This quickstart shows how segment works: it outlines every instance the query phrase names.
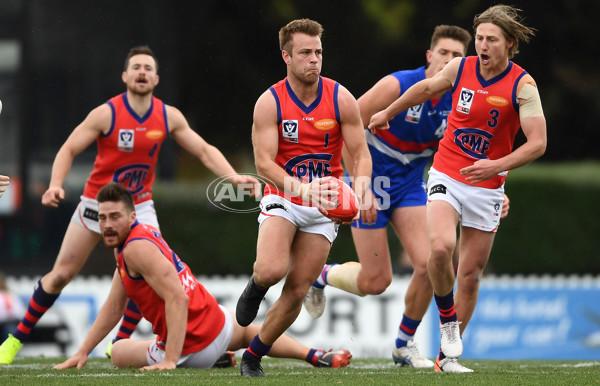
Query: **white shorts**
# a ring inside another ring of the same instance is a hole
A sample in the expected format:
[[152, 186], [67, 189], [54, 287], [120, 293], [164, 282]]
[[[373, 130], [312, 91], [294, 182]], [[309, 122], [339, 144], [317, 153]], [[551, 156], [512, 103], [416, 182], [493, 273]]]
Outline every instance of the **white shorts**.
[[[100, 234], [98, 219], [98, 203], [95, 199], [91, 199], [87, 197], [81, 196], [81, 200], [76, 209], [71, 219], [71, 221], [82, 226], [87, 229], [96, 233]], [[155, 210], [153, 200], [149, 200], [136, 205], [135, 204], [136, 217], [139, 222], [160, 229], [159, 226]]]
[[460, 216], [461, 226], [473, 228], [489, 232], [496, 232], [500, 222], [500, 218], [504, 197], [504, 185], [499, 188], [495, 189], [484, 188], [470, 185], [457, 181], [430, 167], [427, 185], [429, 202], [439, 200], [447, 202], [453, 206]]
[[[177, 363], [177, 367], [194, 368], [211, 368], [219, 358], [222, 355], [226, 352], [233, 334], [233, 320], [229, 311], [221, 305], [220, 307], [225, 316], [225, 323], [219, 335], [205, 348], [198, 352], [181, 356]], [[165, 351], [158, 346], [155, 339], [148, 348], [146, 355], [148, 365], [152, 365], [163, 361], [165, 356]]]
[[301, 232], [324, 235], [331, 244], [337, 236], [339, 225], [326, 217], [315, 207], [305, 206], [295, 204], [278, 195], [271, 194], [263, 197], [260, 203], [260, 214], [258, 218], [259, 226], [267, 219], [274, 216], [285, 218], [297, 227]]

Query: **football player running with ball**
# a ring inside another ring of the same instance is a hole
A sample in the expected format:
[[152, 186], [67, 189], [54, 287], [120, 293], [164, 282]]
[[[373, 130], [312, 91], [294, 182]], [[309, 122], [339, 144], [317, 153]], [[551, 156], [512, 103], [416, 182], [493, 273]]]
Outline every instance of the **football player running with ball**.
[[[371, 161], [357, 102], [348, 90], [333, 80], [320, 76], [322, 62], [321, 25], [312, 19], [293, 20], [279, 31], [279, 38], [282, 57], [287, 67], [287, 77], [273, 86], [259, 97], [255, 107], [252, 134], [256, 167], [259, 175], [273, 185], [267, 185], [260, 207], [257, 253], [253, 274], [238, 301], [236, 315], [238, 323], [243, 326], [250, 324], [255, 318], [267, 289], [286, 277], [281, 295], [268, 311], [263, 325], [242, 356], [241, 370], [242, 376], [264, 376], [260, 363], [262, 356], [269, 353], [273, 344], [293, 323], [301, 310], [303, 299], [326, 261], [331, 245], [336, 237], [338, 225], [323, 215], [331, 205], [330, 197], [336, 194], [337, 182], [342, 173], [342, 147], [344, 143], [354, 160], [353, 173], [357, 178], [354, 189], [361, 202], [367, 188], [371, 173]], [[349, 353], [339, 352], [341, 359]]]

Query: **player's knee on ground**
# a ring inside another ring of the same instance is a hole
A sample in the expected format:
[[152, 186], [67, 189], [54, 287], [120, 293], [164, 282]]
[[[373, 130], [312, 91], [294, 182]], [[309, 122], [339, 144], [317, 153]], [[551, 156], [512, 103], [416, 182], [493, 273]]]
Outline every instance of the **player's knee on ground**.
[[128, 355], [127, 350], [124, 349], [126, 344], [129, 339], [123, 339], [114, 343], [111, 352], [111, 356], [110, 358], [114, 365], [119, 368], [123, 368], [138, 367], [133, 365], [131, 361], [131, 355]]

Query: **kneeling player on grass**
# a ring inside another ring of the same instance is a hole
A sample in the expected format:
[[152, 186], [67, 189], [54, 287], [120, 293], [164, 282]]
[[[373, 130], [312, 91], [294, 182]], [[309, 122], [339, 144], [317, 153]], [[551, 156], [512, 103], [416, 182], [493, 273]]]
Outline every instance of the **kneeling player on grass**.
[[[114, 248], [117, 265], [110, 292], [95, 321], [78, 351], [71, 358], [53, 368], [60, 369], [75, 367], [80, 369], [86, 364], [89, 353], [113, 328], [119, 321], [129, 297], [137, 304], [144, 318], [151, 322], [157, 338], [152, 340], [139, 340], [123, 339], [113, 344], [111, 360], [118, 367], [135, 367], [150, 370], [183, 367], [209, 368], [228, 350], [236, 350], [247, 347], [254, 336], [258, 333], [260, 326], [253, 324], [246, 327], [240, 326], [230, 312], [218, 304], [215, 298], [198, 282], [189, 269], [169, 247], [158, 231], [152, 227], [137, 222], [131, 194], [119, 184], [109, 183], [100, 190], [97, 197], [99, 204], [99, 224], [105, 246]], [[275, 342], [269, 356], [302, 359], [317, 367], [343, 367], [348, 365], [352, 355], [346, 350], [331, 352], [308, 348], [287, 335], [283, 335]]]

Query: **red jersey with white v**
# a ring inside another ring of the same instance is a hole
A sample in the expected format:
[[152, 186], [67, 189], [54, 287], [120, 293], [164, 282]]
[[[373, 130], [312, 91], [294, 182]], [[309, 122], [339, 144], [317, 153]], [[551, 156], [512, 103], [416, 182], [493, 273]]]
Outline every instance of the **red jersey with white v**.
[[131, 193], [136, 204], [152, 199], [152, 185], [155, 178], [155, 168], [161, 144], [168, 135], [168, 129], [165, 104], [157, 98], [153, 97], [149, 111], [142, 117], [138, 116], [131, 108], [127, 99], [128, 94], [124, 93], [110, 99], [107, 103], [112, 110], [113, 120], [109, 132], [97, 138], [97, 154], [92, 171], [85, 186], [83, 196], [94, 199], [97, 193], [101, 187], [111, 181], [115, 181], [126, 187]]
[[167, 339], [167, 330], [164, 299], [160, 298], [142, 277], [130, 277], [123, 255], [123, 248], [129, 243], [135, 240], [147, 240], [155, 244], [162, 254], [174, 267], [178, 274], [181, 284], [189, 298], [186, 333], [182, 355], [198, 352], [208, 346], [220, 334], [225, 322], [225, 317], [216, 300], [196, 279], [189, 269], [169, 247], [160, 234], [158, 230], [150, 226], [136, 222], [122, 248], [117, 250], [117, 262], [118, 270], [126, 292], [130, 299], [134, 301], [144, 318], [152, 324], [154, 332], [157, 336], [158, 345], [164, 349]]
[[[439, 149], [434, 157], [433, 168], [459, 181], [470, 184], [460, 172], [462, 168], [473, 165], [477, 160], [488, 159], [494, 160], [504, 157], [512, 152], [515, 137], [520, 127], [519, 109], [516, 94], [519, 81], [526, 73], [521, 67], [511, 61], [505, 71], [493, 78], [486, 81], [479, 75], [479, 59], [476, 55], [462, 59], [452, 94], [452, 110], [448, 117], [448, 126], [439, 145]], [[504, 183], [508, 170], [474, 186], [497, 189]]]
[[[341, 151], [343, 144], [338, 103], [337, 99], [339, 84], [331, 79], [320, 77], [317, 98], [307, 107], [294, 93], [286, 78], [269, 88], [276, 100], [279, 135], [278, 151], [275, 162], [280, 166], [291, 176], [304, 182], [309, 182], [316, 178], [331, 176], [339, 178], [343, 171], [341, 163]], [[265, 188], [265, 194], [276, 194], [283, 196], [282, 192], [267, 184]], [[291, 201], [297, 204], [302, 204], [302, 199], [292, 196]]]

